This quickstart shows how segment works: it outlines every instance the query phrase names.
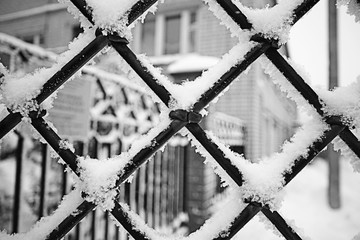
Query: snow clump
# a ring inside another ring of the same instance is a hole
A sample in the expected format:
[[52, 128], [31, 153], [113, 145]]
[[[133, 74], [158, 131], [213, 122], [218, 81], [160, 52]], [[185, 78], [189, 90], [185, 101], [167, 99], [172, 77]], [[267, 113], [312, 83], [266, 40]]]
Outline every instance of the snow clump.
[[356, 22], [360, 22], [360, 5], [359, 1], [355, 0], [338, 0], [337, 2], [338, 6], [344, 5], [342, 6], [347, 6], [347, 12], [350, 16], [351, 15], [355, 16], [355, 20]]

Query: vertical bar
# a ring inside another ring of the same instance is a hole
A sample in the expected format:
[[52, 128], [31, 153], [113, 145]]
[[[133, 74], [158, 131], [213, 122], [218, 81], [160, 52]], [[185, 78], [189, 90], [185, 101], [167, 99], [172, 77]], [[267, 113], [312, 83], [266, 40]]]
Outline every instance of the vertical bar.
[[161, 177], [162, 170], [161, 172], [162, 164], [162, 153], [157, 152], [155, 156], [156, 163], [155, 168], [155, 179], [156, 177], [155, 184], [155, 190], [154, 209], [154, 222], [155, 228], [159, 228], [161, 224], [161, 181], [162, 175]]
[[95, 240], [96, 238], [96, 209], [92, 211], [91, 227], [91, 240]]
[[146, 170], [148, 167], [148, 163], [139, 168], [138, 173], [139, 177], [139, 181], [138, 182], [139, 186], [138, 191], [139, 189], [138, 196], [139, 196], [138, 203], [138, 210], [139, 216], [145, 219], [145, 211], [146, 207], [145, 206], [146, 188]]
[[168, 177], [168, 183], [167, 192], [168, 190], [167, 196], [168, 194], [167, 201], [167, 207], [168, 211], [167, 216], [167, 221], [166, 223], [167, 225], [172, 222], [170, 221], [173, 219], [174, 207], [174, 173], [175, 153], [175, 147], [173, 146], [168, 145], [169, 152], [168, 163], [168, 167], [167, 171]]
[[42, 157], [41, 170], [40, 189], [40, 197], [39, 210], [39, 214], [38, 219], [41, 219], [44, 215], [45, 206], [46, 190], [46, 184], [47, 166], [47, 158], [48, 154], [47, 153], [47, 148], [48, 150], [47, 144], [41, 144], [41, 153]]
[[148, 162], [147, 173], [148, 180], [147, 183], [147, 199], [146, 204], [147, 204], [146, 209], [147, 219], [147, 224], [148, 222], [149, 226], [154, 227], [153, 216], [153, 209], [154, 189], [154, 171], [155, 159], [155, 155], [152, 160]]
[[180, 190], [180, 146], [176, 145], [178, 146], [175, 146], [175, 158], [174, 177], [174, 216], [177, 217], [179, 213], [179, 208]]
[[162, 154], [161, 159], [162, 166], [161, 167], [161, 185], [160, 192], [161, 190], [160, 199], [160, 225], [161, 227], [165, 225], [166, 224], [167, 206], [166, 207], [167, 200], [168, 180], [168, 172], [167, 174], [168, 166], [168, 148], [166, 148]]
[[183, 146], [183, 179], [182, 177], [183, 182], [182, 193], [183, 191], [182, 204], [182, 210], [183, 212], [187, 212], [189, 211], [188, 202], [188, 196], [187, 191], [188, 193], [188, 187], [187, 185], [189, 181], [188, 180], [188, 170], [187, 172], [188, 166], [188, 156], [190, 149], [190, 147], [188, 143], [184, 148]]
[[103, 215], [104, 216], [105, 224], [104, 229], [105, 227], [104, 235], [104, 239], [107, 240], [108, 240], [109, 230], [108, 232], [109, 224], [109, 220], [108, 222], [109, 218], [109, 214], [107, 210]]
[[[109, 236], [109, 213], [107, 210], [104, 214], [105, 225], [104, 228], [105, 228], [104, 233], [104, 239], [107, 240], [108, 240]], [[107, 153], [106, 153], [108, 158], [111, 157], [111, 144], [104, 144], [103, 147], [107, 149]]]
[[[85, 146], [84, 142], [79, 141], [75, 141], [77, 142], [74, 142], [75, 152], [75, 154], [80, 155], [84, 155]], [[76, 240], [80, 240], [80, 238], [82, 238], [81, 234], [82, 224], [80, 221], [76, 226], [75, 234], [75, 238]], [[67, 172], [64, 171], [63, 174], [63, 193], [65, 193], [66, 195], [67, 187]]]
[[14, 200], [13, 211], [13, 217], [12, 232], [14, 233], [18, 233], [19, 231], [19, 220], [20, 216], [21, 200], [21, 191], [22, 183], [21, 185], [22, 177], [23, 153], [24, 143], [24, 139], [21, 135], [17, 133], [18, 139], [17, 147], [16, 152], [16, 163], [15, 184]]
[[[91, 141], [88, 146], [88, 153], [91, 158], [97, 158], [98, 156], [98, 142], [96, 138], [94, 138], [89, 141]], [[92, 211], [91, 226], [91, 240], [95, 240], [96, 238], [96, 209]]]
[[[336, 0], [330, 0], [328, 3], [329, 34], [329, 90], [331, 90], [338, 86], [338, 57], [337, 24], [337, 15]], [[328, 182], [328, 199], [330, 207], [334, 209], [339, 209], [341, 205], [340, 192], [340, 167], [339, 162], [340, 154], [334, 150], [334, 146], [331, 142], [328, 147], [328, 163], [329, 167]]]

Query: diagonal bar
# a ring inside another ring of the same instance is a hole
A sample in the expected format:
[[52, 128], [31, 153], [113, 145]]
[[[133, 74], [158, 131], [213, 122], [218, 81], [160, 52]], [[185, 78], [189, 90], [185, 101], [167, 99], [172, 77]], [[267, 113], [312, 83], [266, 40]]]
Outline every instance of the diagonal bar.
[[[154, 144], [145, 148], [138, 152], [125, 168], [117, 183], [119, 185], [164, 144], [177, 132], [186, 125], [186, 126], [235, 181], [241, 186], [242, 182], [242, 175], [230, 162], [216, 144], [212, 143], [198, 124], [182, 122], [174, 120], [165, 130], [155, 137]], [[270, 60], [269, 54], [277, 57], [281, 56], [276, 50], [271, 48], [269, 43], [260, 43], [247, 54], [244, 61], [233, 67], [226, 73], [219, 80], [212, 88], [204, 93], [198, 102], [194, 104], [194, 111], [198, 112], [207, 105], [243, 71], [265, 51]], [[330, 141], [338, 135], [353, 149], [359, 148], [359, 141], [348, 128], [342, 125], [331, 124], [331, 130], [324, 132], [324, 138], [317, 141], [309, 148], [307, 156], [296, 159], [291, 172], [284, 173], [285, 185], [293, 179]], [[255, 203], [250, 203], [241, 213], [231, 226], [228, 234], [220, 234], [217, 239], [229, 239], [261, 210], [274, 223], [277, 228], [281, 228], [281, 232], [290, 239], [298, 239], [296, 234], [291, 234], [285, 221], [277, 212], [272, 212]], [[46, 140], [60, 152], [61, 156], [76, 173], [76, 156], [70, 151], [62, 151], [59, 147], [60, 138], [52, 130], [48, 130], [46, 124], [42, 118], [33, 119], [33, 125]], [[54, 230], [47, 239], [59, 239], [64, 235], [96, 206], [85, 201], [79, 207], [78, 216], [68, 216], [59, 226], [60, 230]], [[147, 73], [146, 68], [142, 67], [140, 62], [123, 41], [118, 41], [112, 36], [108, 37], [113, 46], [120, 54], [135, 70], [139, 75]], [[116, 202], [112, 214], [117, 218], [135, 239], [150, 239], [138, 230], [135, 230], [133, 225], [128, 222], [128, 217], [122, 206]], [[230, 0], [217, 1], [241, 28], [251, 29], [251, 25], [246, 18]], [[310, 91], [305, 98], [313, 105], [320, 115], [324, 116], [320, 99], [307, 84], [298, 84], [303, 79], [295, 77], [295, 81], [298, 85], [300, 93]], [[149, 73], [144, 80], [167, 106], [171, 94]], [[136, 2], [129, 14], [129, 22], [134, 20], [141, 15], [146, 9], [157, 1], [151, 0], [145, 0]], [[36, 100], [43, 101], [54, 91], [65, 82], [65, 78], [55, 77], [54, 82], [49, 81]], [[319, 1], [305, 1], [294, 10], [294, 23], [304, 15], [312, 7]], [[71, 0], [92, 23], [91, 13], [84, 0]], [[22, 116], [10, 113], [0, 124], [5, 127], [5, 123], [11, 123], [11, 117], [20, 122]], [[291, 68], [283, 71], [277, 66], [289, 80], [294, 80]], [[6, 135], [6, 130], [1, 130], [0, 134]], [[71, 75], [71, 68], [65, 75]], [[288, 63], [284, 60], [284, 66], [288, 67]], [[74, 61], [75, 68], [79, 63]], [[16, 126], [15, 122], [10, 129]], [[101, 42], [106, 45], [107, 41]]]
[[220, 77], [219, 81], [216, 82], [214, 86], [204, 93], [198, 101], [194, 104], [193, 109], [196, 112], [198, 112], [205, 107], [215, 98], [239, 76], [242, 72], [246, 70], [248, 66], [252, 63], [271, 46], [267, 43], [261, 43], [256, 45], [248, 52], [244, 55], [244, 60], [229, 69], [225, 74]]
[[137, 57], [128, 47], [124, 42], [120, 41], [111, 41], [111, 44], [114, 48], [121, 56], [132, 68], [143, 80], [154, 92], [161, 100], [166, 106], [168, 106], [170, 99], [170, 93], [166, 90], [164, 86], [160, 84], [157, 80], [146, 67], [142, 65], [140, 61]]
[[308, 12], [312, 9], [311, 8], [315, 6], [320, 0], [305, 0], [294, 10], [293, 21], [292, 19], [292, 24], [294, 24], [300, 19]]
[[[326, 117], [322, 109], [323, 105], [321, 104], [322, 100], [318, 96], [316, 93], [303, 79], [293, 68], [283, 57], [279, 52], [271, 48], [266, 51], [266, 55], [269, 59], [284, 75], [295, 88], [300, 92], [303, 97], [309, 101], [309, 102], [317, 111], [322, 117]], [[350, 131], [347, 126], [346, 129], [339, 135], [341, 139], [345, 142], [356, 155], [360, 158], [360, 143], [357, 137]]]
[[235, 22], [243, 29], [250, 30], [252, 29], [252, 24], [248, 21], [247, 17], [243, 14], [231, 0], [216, 0], [216, 1], [225, 11], [233, 20]]
[[112, 208], [111, 213], [119, 222], [128, 232], [134, 239], [139, 240], [147, 240], [151, 239], [150, 237], [146, 235], [146, 233], [139, 230], [137, 226], [133, 224], [133, 222], [129, 216], [126, 210], [116, 201], [115, 200], [115, 205], [113, 209]]
[[[139, 0], [138, 2], [133, 5], [129, 12], [127, 26], [128, 26], [132, 23], [143, 14], [147, 10], [159, 0]], [[89, 22], [93, 25], [95, 24], [92, 18], [92, 9], [88, 7], [85, 0], [71, 0], [71, 1], [78, 10], [86, 17]]]
[[[99, 35], [87, 46], [78, 54], [66, 64], [65, 64], [63, 68], [54, 75], [50, 79], [44, 86], [41, 93], [37, 96], [36, 100], [39, 105], [41, 103], [57, 89], [73, 75], [83, 66], [94, 56], [104, 48], [108, 44], [105, 36]], [[20, 113], [11, 113], [0, 122], [0, 139], [4, 136], [16, 126], [21, 121], [22, 117]], [[128, 25], [129, 25], [145, 12], [149, 8], [158, 1], [156, 0], [143, 0], [138, 2], [134, 5], [130, 11], [128, 21]], [[86, 6], [86, 2], [83, 0], [71, 0], [72, 2], [87, 19], [93, 24], [91, 15], [91, 11]]]
[[40, 94], [36, 98], [37, 103], [41, 103], [47, 98], [56, 90], [62, 85], [73, 75], [99, 52], [108, 44], [107, 38], [101, 35], [99, 35], [78, 54], [67, 63], [47, 81], [44, 85]]
[[301, 156], [295, 160], [294, 165], [292, 166], [290, 171], [284, 173], [284, 177], [285, 185], [286, 185], [315, 157], [339, 134], [345, 129], [345, 126], [332, 125], [330, 130], [327, 130], [324, 134], [322, 138], [316, 141], [309, 147], [307, 152], [302, 156]]
[[51, 232], [46, 238], [48, 240], [57, 240], [61, 239], [70, 231], [74, 228], [74, 226], [78, 224], [81, 219], [82, 219], [94, 209], [95, 209], [96, 205], [90, 202], [84, 201], [77, 208], [75, 212], [77, 214], [72, 214], [70, 215], [61, 222], [58, 227]]
[[357, 156], [359, 159], [360, 157], [360, 143], [358, 138], [352, 133], [348, 127], [344, 129], [345, 130], [341, 132], [339, 136], [349, 147]]
[[61, 139], [55, 132], [46, 122], [42, 117], [38, 118], [33, 118], [31, 122], [31, 123], [36, 130], [40, 133], [49, 144], [59, 155], [66, 163], [71, 169], [72, 171], [78, 175], [78, 170], [76, 161], [77, 157], [71, 150], [62, 148], [60, 146]]
[[[42, 89], [40, 94], [35, 99], [38, 104], [40, 104], [55, 91], [63, 84], [82, 67], [99, 52], [108, 44], [107, 39], [103, 36], [100, 35], [91, 42], [81, 51], [75, 56], [58, 71], [45, 83]], [[4, 136], [16, 126], [21, 121], [22, 117], [20, 113], [11, 113], [7, 117], [0, 122], [0, 139]]]
[[186, 127], [195, 137], [203, 146], [218, 163], [235, 182], [237, 185], [242, 186], [244, 180], [241, 173], [231, 162], [226, 156], [220, 148], [214, 143], [208, 137], [204, 131], [198, 124], [191, 123], [187, 125], [186, 126]]
[[213, 239], [216, 240], [225, 240], [230, 239], [242, 228], [258, 213], [261, 211], [262, 207], [260, 204], [254, 202], [250, 202], [233, 222], [228, 230], [223, 234], [220, 233], [218, 237]]
[[[180, 121], [175, 120], [170, 123], [169, 127], [164, 130], [159, 134], [152, 140], [150, 145], [144, 148], [137, 153], [133, 158], [124, 168], [119, 178], [116, 182], [116, 188], [123, 182], [143, 164], [149, 158], [157, 151], [176, 133], [187, 124]], [[87, 215], [82, 212], [90, 212], [97, 206], [93, 204], [86, 204], [85, 201], [77, 207], [77, 212], [80, 213], [75, 216], [71, 215], [64, 219], [60, 225], [64, 226], [64, 228], [59, 228], [54, 230], [51, 234], [54, 236], [60, 236], [64, 233], [59, 233], [59, 231], [71, 230], [71, 226], [73, 227], [81, 221], [84, 216]], [[111, 211], [116, 213], [116, 216], [122, 217], [122, 212], [117, 212], [118, 207], [117, 209]], [[41, 132], [46, 131], [46, 126], [42, 126], [39, 128]], [[44, 139], [48, 140], [48, 133], [45, 133]], [[124, 221], [120, 217], [119, 222]], [[117, 205], [116, 201], [113, 202]], [[50, 138], [49, 141], [53, 141]], [[52, 237], [47, 239], [53, 239]], [[64, 161], [68, 161], [64, 159]]]
[[300, 93], [316, 110], [320, 116], [324, 116], [323, 107], [321, 103], [319, 98], [315, 92], [303, 79], [292, 67], [281, 55], [276, 49], [271, 48], [266, 51], [265, 55], [279, 70]]
[[266, 207], [263, 207], [261, 211], [273, 224], [279, 231], [287, 240], [300, 240], [302, 239], [287, 223], [277, 211], [272, 211]]

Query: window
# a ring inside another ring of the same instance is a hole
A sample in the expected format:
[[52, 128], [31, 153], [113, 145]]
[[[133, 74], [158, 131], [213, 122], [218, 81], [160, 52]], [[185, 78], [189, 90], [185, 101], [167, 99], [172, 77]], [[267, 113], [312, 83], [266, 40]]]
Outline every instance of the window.
[[80, 25], [81, 24], [77, 24], [73, 26], [72, 29], [72, 38], [74, 38], [78, 36], [78, 35], [84, 31], [83, 27], [82, 29]]
[[19, 38], [24, 41], [28, 43], [34, 44], [36, 45], [40, 45], [44, 44], [44, 36], [41, 34], [33, 34], [35, 35], [30, 35], [20, 36]]
[[11, 55], [7, 53], [3, 52], [0, 52], [0, 63], [4, 65], [4, 67], [5, 67], [9, 70], [11, 70]]
[[192, 11], [190, 14], [190, 19], [189, 36], [189, 52], [195, 52], [197, 48], [196, 43], [196, 34], [197, 16], [196, 11]]
[[181, 17], [180, 15], [176, 15], [174, 16], [169, 16], [165, 18], [165, 36], [164, 53], [167, 54], [173, 54], [180, 53], [180, 29]]
[[144, 22], [142, 26], [141, 36], [142, 52], [145, 52], [146, 54], [151, 56], [155, 54], [154, 48], [155, 46], [155, 18], [151, 18]]
[[139, 29], [134, 33], [139, 35], [134, 38], [137, 39], [141, 39], [138, 42], [134, 43], [136, 51], [145, 53], [149, 56], [157, 56], [167, 54], [179, 54], [193, 52], [197, 50], [196, 30], [197, 26], [197, 13], [196, 9], [188, 9], [182, 11], [169, 14], [165, 12], [162, 14], [158, 14], [155, 16], [149, 16], [145, 19], [144, 23], [139, 25]]

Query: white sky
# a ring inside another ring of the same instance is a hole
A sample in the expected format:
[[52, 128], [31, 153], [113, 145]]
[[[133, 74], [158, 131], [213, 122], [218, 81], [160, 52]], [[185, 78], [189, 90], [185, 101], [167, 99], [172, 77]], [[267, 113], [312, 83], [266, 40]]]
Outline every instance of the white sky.
[[[310, 76], [311, 85], [318, 87], [320, 86], [324, 88], [328, 88], [328, 32], [327, 17], [328, 1], [320, 1], [310, 12], [299, 21], [295, 25], [291, 31], [289, 44], [288, 45], [291, 58], [297, 63], [303, 66]], [[353, 16], [347, 15], [346, 8], [342, 7], [338, 10], [338, 20], [339, 72], [339, 86], [345, 86], [356, 80], [356, 77], [360, 75], [360, 61], [358, 60], [360, 56], [360, 23], [356, 23]]]

